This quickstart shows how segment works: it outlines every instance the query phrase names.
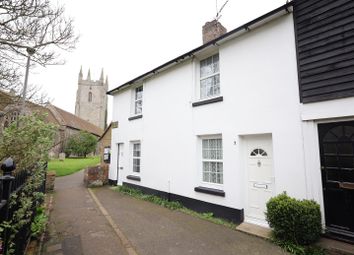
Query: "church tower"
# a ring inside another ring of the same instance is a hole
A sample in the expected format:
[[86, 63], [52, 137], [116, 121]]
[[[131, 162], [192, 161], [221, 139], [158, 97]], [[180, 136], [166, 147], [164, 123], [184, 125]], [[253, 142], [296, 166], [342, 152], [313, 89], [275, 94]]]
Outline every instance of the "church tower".
[[78, 78], [78, 86], [76, 100], [75, 111], [75, 115], [101, 128], [101, 129], [105, 129], [107, 124], [107, 97], [106, 93], [108, 89], [108, 77], [104, 78], [104, 73], [102, 68], [101, 74], [99, 80], [91, 80], [91, 76], [90, 69], [88, 71], [87, 78], [83, 79], [82, 67], [81, 67]]

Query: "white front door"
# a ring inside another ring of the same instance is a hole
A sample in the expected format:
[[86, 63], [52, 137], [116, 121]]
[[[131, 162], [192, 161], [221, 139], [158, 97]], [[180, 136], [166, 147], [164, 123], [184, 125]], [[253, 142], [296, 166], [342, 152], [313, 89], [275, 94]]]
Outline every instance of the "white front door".
[[121, 177], [123, 173], [122, 174], [123, 168], [123, 149], [124, 145], [123, 143], [119, 143], [118, 145], [117, 156], [117, 184], [121, 185], [122, 183], [122, 177]]
[[271, 135], [254, 135], [246, 138], [246, 176], [248, 176], [247, 181], [247, 205], [245, 214], [246, 218], [246, 221], [262, 224], [266, 224], [265, 218], [266, 204], [273, 194], [274, 186], [272, 152], [272, 139]]

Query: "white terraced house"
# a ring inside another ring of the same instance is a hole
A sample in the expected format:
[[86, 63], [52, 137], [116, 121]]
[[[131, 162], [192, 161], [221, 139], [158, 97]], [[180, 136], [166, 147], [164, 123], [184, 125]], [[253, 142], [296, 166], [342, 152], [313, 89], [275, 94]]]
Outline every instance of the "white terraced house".
[[111, 184], [127, 185], [180, 202], [195, 210], [212, 212], [217, 216], [240, 222], [245, 221], [265, 226], [265, 205], [269, 198], [285, 191], [292, 197], [313, 199], [320, 204], [327, 235], [354, 238], [354, 103], [354, 76], [353, 47], [354, 2], [346, 0], [332, 1], [294, 0], [228, 33], [218, 22], [208, 22], [204, 28], [204, 44], [108, 92], [113, 98], [113, 118], [116, 128], [112, 129], [111, 158], [109, 177]]

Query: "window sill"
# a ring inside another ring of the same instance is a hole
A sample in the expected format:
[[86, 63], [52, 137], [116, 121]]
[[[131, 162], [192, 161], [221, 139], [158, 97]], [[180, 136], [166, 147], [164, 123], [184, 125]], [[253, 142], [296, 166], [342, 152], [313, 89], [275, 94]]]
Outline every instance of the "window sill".
[[199, 101], [194, 102], [192, 103], [192, 107], [195, 107], [208, 104], [219, 102], [223, 101], [223, 96], [217, 96], [219, 97], [210, 98]]
[[125, 177], [128, 178], [126, 179], [137, 181], [141, 181], [141, 178], [139, 176], [129, 175]]
[[133, 120], [142, 118], [143, 116], [141, 113], [140, 115], [136, 115], [128, 118], [129, 121], [132, 121]]
[[200, 187], [196, 187], [195, 186], [194, 191], [207, 194], [218, 196], [225, 197], [225, 192], [223, 190], [210, 188], [199, 186]]

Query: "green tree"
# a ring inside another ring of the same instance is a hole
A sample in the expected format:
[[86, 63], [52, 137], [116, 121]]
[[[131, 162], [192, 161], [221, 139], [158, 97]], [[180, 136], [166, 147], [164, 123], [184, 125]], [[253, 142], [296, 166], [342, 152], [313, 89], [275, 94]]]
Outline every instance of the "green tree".
[[36, 163], [42, 163], [48, 161], [48, 153], [53, 144], [56, 127], [51, 124], [46, 123], [45, 119], [45, 115], [35, 114], [30, 115], [21, 116], [17, 122], [13, 122], [10, 126], [4, 129], [2, 136], [0, 136], [0, 161], [8, 157], [12, 157], [16, 163], [19, 170], [25, 169], [30, 170], [38, 164]]
[[46, 169], [43, 163], [48, 160], [48, 153], [53, 145], [55, 135], [57, 128], [51, 124], [46, 123], [45, 115], [36, 114], [22, 116], [16, 121], [6, 128], [0, 136], [0, 161], [8, 157], [12, 157], [17, 165], [16, 171], [26, 171], [29, 175], [22, 187], [12, 192], [8, 202], [9, 210], [13, 212], [6, 220], [1, 222], [0, 227], [0, 235], [3, 236], [3, 231], [7, 230], [8, 238], [8, 249], [6, 254], [10, 255], [22, 253], [21, 247], [15, 245], [18, 232], [26, 226], [30, 224], [34, 216], [34, 211], [44, 200], [44, 195], [39, 189], [44, 182]]
[[87, 132], [81, 131], [80, 132], [80, 133], [71, 136], [68, 140], [65, 148], [65, 152], [67, 156], [73, 155], [86, 157], [88, 153], [95, 152], [97, 144], [97, 138], [93, 135]]

